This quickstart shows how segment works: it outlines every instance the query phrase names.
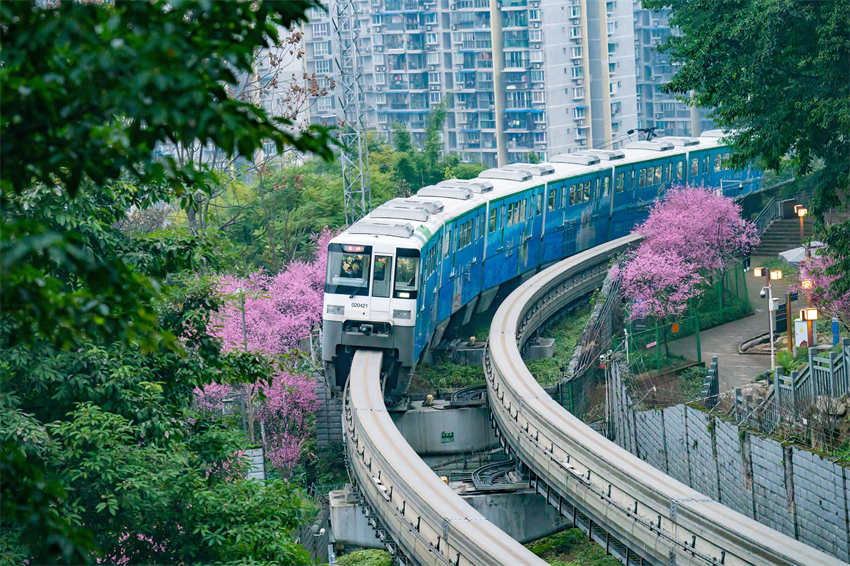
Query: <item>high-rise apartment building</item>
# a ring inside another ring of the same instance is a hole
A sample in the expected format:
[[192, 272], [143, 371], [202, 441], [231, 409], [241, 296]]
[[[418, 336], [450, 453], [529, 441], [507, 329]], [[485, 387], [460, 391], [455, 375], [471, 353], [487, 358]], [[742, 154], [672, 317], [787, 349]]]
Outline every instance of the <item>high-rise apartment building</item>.
[[703, 109], [690, 107], [685, 103], [677, 99], [675, 95], [664, 92], [663, 85], [669, 82], [677, 70], [677, 65], [672, 63], [668, 54], [660, 52], [658, 48], [673, 32], [669, 22], [670, 10], [654, 11], [642, 8], [640, 0], [634, 0], [635, 63], [637, 83], [636, 89], [639, 127], [644, 128], [656, 127], [659, 134], [677, 136], [695, 136], [706, 130], [714, 128], [714, 124]]
[[[443, 131], [447, 151], [459, 153], [464, 160], [488, 163], [526, 161], [532, 151], [541, 158], [582, 148], [617, 147], [624, 131], [636, 127], [633, 17], [631, 0], [356, 0], [360, 24], [358, 51], [366, 126], [388, 134], [396, 123], [406, 126], [417, 144], [423, 140], [428, 112], [442, 102], [448, 111]], [[335, 0], [330, 0], [328, 12], [313, 10], [305, 27], [306, 71], [340, 84], [339, 70], [333, 65], [337, 46], [332, 21]], [[338, 91], [335, 96], [318, 97], [311, 106], [312, 122], [336, 124], [341, 99]]]

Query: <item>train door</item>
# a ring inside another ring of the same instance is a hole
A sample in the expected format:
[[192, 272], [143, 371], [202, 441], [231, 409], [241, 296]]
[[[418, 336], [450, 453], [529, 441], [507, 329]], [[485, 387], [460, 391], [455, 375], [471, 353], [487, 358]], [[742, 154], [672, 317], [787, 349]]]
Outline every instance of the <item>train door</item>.
[[390, 320], [391, 309], [390, 298], [393, 259], [392, 255], [376, 253], [373, 260], [372, 285], [371, 317], [376, 320]]

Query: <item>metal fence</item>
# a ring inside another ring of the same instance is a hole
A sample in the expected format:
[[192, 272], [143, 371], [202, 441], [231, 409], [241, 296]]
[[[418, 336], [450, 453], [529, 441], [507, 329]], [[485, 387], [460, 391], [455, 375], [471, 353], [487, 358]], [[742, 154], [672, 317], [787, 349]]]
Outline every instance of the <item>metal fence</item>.
[[796, 428], [810, 428], [810, 421], [817, 420], [819, 415], [830, 415], [834, 400], [850, 394], [850, 339], [845, 338], [839, 346], [829, 352], [820, 352], [813, 348], [809, 350], [807, 366], [786, 376], [782, 367], [776, 368], [773, 383], [764, 399], [757, 405], [750, 409], [740, 391], [736, 391], [736, 410], [739, 422], [743, 422], [756, 429], [766, 433], [772, 433], [780, 426], [785, 426], [792, 430]]

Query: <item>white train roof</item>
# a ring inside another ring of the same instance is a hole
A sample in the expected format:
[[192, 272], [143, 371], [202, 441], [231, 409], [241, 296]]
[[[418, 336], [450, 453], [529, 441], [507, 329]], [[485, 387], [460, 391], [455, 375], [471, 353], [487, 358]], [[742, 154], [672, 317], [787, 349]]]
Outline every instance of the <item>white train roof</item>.
[[696, 138], [665, 136], [649, 141], [632, 142], [621, 150], [599, 150], [591, 149], [553, 156], [551, 161], [537, 164], [519, 163], [483, 171], [477, 178], [467, 180], [451, 179], [419, 189], [415, 195], [405, 198], [395, 198], [379, 206], [333, 239], [332, 243], [369, 245], [371, 240], [387, 238], [397, 247], [420, 249], [445, 223], [485, 204], [540, 185], [636, 163], [722, 146], [721, 138], [729, 133], [718, 130], [711, 130]]

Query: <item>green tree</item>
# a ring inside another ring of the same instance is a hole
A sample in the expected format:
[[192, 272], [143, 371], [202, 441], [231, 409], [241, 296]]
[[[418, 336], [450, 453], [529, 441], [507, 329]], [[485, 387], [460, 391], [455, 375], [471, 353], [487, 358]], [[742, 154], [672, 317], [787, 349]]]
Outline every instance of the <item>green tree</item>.
[[217, 306], [202, 276], [221, 267], [223, 240], [213, 234], [127, 230], [127, 213], [178, 200], [185, 210], [216, 181], [202, 164], [178, 162], [157, 152], [165, 144], [216, 146], [229, 155], [249, 157], [266, 141], [331, 158], [328, 133], [319, 127], [294, 135], [287, 123], [228, 95], [241, 76], [251, 72], [255, 50], [277, 41], [277, 33], [301, 20], [310, 0], [226, 3], [189, 0], [146, 2], [16, 2], [0, 4], [3, 48], [0, 53], [2, 164], [0, 192], [3, 228], [0, 238], [0, 483], [2, 494], [0, 555], [11, 562], [62, 563], [127, 560], [131, 562], [229, 562], [306, 563], [306, 557], [290, 536], [304, 512], [300, 493], [275, 480], [261, 485], [240, 478], [237, 451], [246, 444], [242, 433], [191, 409], [194, 388], [216, 379], [241, 379], [235, 367], [246, 362], [221, 355], [219, 342], [207, 334], [210, 313]]
[[[644, 6], [655, 9], [672, 8], [671, 23], [682, 32], [670, 37], [664, 47], [682, 66], [666, 89], [683, 95], [693, 92], [690, 103], [712, 109], [712, 116], [721, 127], [735, 129], [731, 139], [738, 164], [755, 160], [777, 171], [788, 164], [800, 175], [816, 169], [817, 179], [813, 210], [820, 215], [834, 206], [847, 205], [850, 186], [850, 68], [850, 13], [846, 0], [823, 0], [812, 2], [793, 0], [722, 0], [707, 2], [680, 0], [647, 0]], [[841, 275], [834, 284], [839, 295], [850, 287], [850, 225], [844, 223], [825, 230], [824, 237], [836, 262], [832, 274]]]

